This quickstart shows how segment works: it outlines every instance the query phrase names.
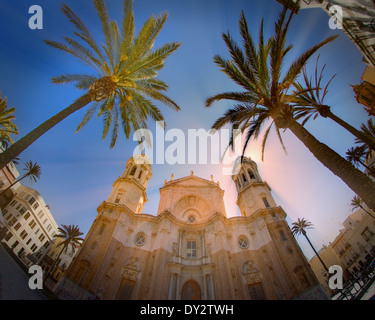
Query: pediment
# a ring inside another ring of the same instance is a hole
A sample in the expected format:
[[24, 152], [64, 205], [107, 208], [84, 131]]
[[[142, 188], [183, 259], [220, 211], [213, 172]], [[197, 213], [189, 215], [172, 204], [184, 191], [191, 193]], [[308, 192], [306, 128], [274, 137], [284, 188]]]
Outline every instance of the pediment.
[[164, 186], [164, 187], [168, 186], [181, 187], [219, 187], [219, 185], [213, 181], [209, 181], [205, 179], [192, 175], [191, 176], [187, 176], [182, 178], [170, 181], [167, 182]]

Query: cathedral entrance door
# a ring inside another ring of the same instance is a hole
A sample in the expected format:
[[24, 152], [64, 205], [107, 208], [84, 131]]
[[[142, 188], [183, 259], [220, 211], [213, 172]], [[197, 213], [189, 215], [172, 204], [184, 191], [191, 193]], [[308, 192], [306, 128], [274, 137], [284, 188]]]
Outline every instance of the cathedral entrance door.
[[182, 288], [181, 297], [182, 300], [200, 300], [202, 299], [200, 286], [199, 285], [198, 283], [192, 280], [190, 280], [186, 282]]

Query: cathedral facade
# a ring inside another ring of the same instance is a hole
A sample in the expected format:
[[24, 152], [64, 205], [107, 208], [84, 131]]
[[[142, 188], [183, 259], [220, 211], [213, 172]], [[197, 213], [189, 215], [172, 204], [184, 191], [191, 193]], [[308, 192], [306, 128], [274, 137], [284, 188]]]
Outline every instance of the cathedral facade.
[[233, 179], [238, 193], [238, 204], [242, 216], [227, 218], [223, 198], [224, 192], [218, 183], [195, 176], [193, 172], [184, 178], [166, 181], [160, 191], [160, 200], [156, 216], [142, 213], [144, 204], [147, 200], [147, 186], [152, 174], [150, 165], [131, 159], [127, 163], [124, 173], [114, 182], [111, 194], [97, 209], [98, 214], [85, 239], [84, 244], [57, 288], [56, 293], [61, 299], [93, 299], [116, 300], [132, 299], [159, 300], [205, 300], [310, 299], [327, 299], [327, 295], [319, 284], [285, 220], [286, 212], [274, 202], [269, 185], [261, 179], [255, 162], [246, 157]]

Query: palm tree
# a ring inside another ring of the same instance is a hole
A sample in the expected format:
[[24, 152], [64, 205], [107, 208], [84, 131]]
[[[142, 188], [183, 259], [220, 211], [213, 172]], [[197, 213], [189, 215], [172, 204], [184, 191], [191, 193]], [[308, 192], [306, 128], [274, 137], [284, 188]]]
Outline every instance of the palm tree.
[[[361, 130], [363, 134], [370, 138], [375, 139], [375, 126], [372, 120], [372, 118], [370, 118], [367, 123], [367, 126], [364, 124], [361, 125]], [[365, 151], [366, 155], [365, 158], [368, 159], [370, 158], [373, 151], [375, 151], [375, 149], [373, 148], [362, 139], [361, 138], [357, 138], [355, 141], [355, 143], [360, 145], [360, 147], [363, 147]]]
[[127, 140], [132, 130], [147, 129], [146, 121], [149, 116], [156, 121], [163, 121], [163, 116], [152, 100], [159, 101], [175, 110], [179, 110], [178, 105], [163, 93], [169, 88], [166, 83], [156, 77], [159, 70], [164, 67], [165, 59], [179, 47], [180, 43], [167, 43], [153, 50], [155, 40], [167, 19], [167, 13], [156, 16], [152, 15], [144, 24], [136, 36], [135, 31], [133, 8], [131, 0], [124, 0], [123, 17], [120, 28], [116, 21], [110, 20], [104, 0], [93, 0], [97, 12], [99, 17], [104, 35], [104, 44], [98, 44], [84, 23], [67, 5], [63, 5], [62, 11], [76, 29], [75, 34], [79, 40], [64, 36], [65, 43], [46, 40], [46, 44], [63, 52], [71, 55], [90, 67], [94, 73], [76, 74], [66, 74], [52, 78], [52, 82], [60, 84], [74, 83], [77, 88], [86, 91], [75, 102], [43, 123], [13, 145], [0, 155], [0, 167], [4, 166], [13, 158], [22, 152], [41, 136], [67, 117], [91, 103], [95, 102], [87, 111], [77, 130], [81, 129], [93, 116], [97, 111], [97, 116], [102, 117], [104, 126], [102, 138], [106, 137], [111, 127], [111, 139], [110, 148], [114, 147], [117, 139], [119, 127], [122, 126]]
[[347, 156], [346, 159], [357, 167], [358, 167], [359, 164], [363, 166], [367, 171], [368, 173], [374, 177], [375, 177], [375, 172], [374, 168], [369, 167], [365, 162], [366, 154], [366, 147], [364, 146], [358, 146], [353, 148], [353, 147], [349, 149], [346, 153]]
[[302, 219], [298, 218], [297, 221], [292, 224], [292, 231], [293, 235], [297, 235], [297, 236], [301, 234], [305, 237], [316, 255], [322, 264], [325, 270], [329, 273], [329, 271], [327, 267], [314, 247], [311, 242], [307, 235], [306, 231], [307, 229], [311, 229], [313, 228], [313, 224], [307, 220], [303, 218]]
[[11, 136], [11, 134], [19, 134], [17, 127], [13, 122], [15, 118], [14, 114], [15, 110], [15, 108], [14, 107], [10, 108], [8, 107], [6, 98], [2, 99], [1, 95], [1, 91], [0, 93], [0, 146], [6, 148], [10, 144], [14, 141], [13, 140]]
[[373, 149], [375, 149], [375, 138], [367, 135], [361, 131], [355, 128], [345, 121], [332, 113], [331, 109], [328, 105], [324, 104], [324, 99], [328, 92], [328, 87], [335, 75], [329, 79], [322, 92], [321, 84], [322, 86], [323, 72], [326, 65], [324, 65], [318, 74], [318, 66], [319, 56], [318, 56], [315, 69], [314, 80], [314, 84], [312, 83], [312, 79], [307, 76], [306, 67], [302, 68], [304, 82], [304, 86], [298, 82], [294, 84], [298, 91], [298, 94], [294, 101], [302, 106], [295, 108], [295, 119], [305, 118], [301, 125], [303, 125], [313, 116], [314, 120], [319, 115], [325, 118], [329, 118], [347, 130], [357, 138], [363, 141]]
[[365, 208], [363, 203], [362, 199], [357, 196], [354, 196], [351, 202], [352, 210], [353, 212], [356, 209], [360, 208], [364, 211], [370, 216], [374, 219], [375, 219], [375, 216], [369, 211]]
[[263, 126], [267, 121], [271, 121], [263, 136], [262, 151], [263, 155], [267, 138], [273, 125], [282, 144], [280, 130], [290, 130], [309, 150], [317, 159], [333, 173], [339, 177], [358, 195], [363, 199], [370, 208], [375, 209], [375, 183], [366, 175], [326, 145], [320, 142], [303, 127], [294, 117], [297, 110], [296, 97], [303, 92], [294, 86], [297, 78], [310, 57], [320, 48], [337, 37], [331, 37], [307, 50], [291, 64], [282, 78], [282, 74], [285, 57], [292, 48], [292, 45], [286, 45], [286, 36], [292, 15], [285, 21], [288, 9], [284, 8], [275, 25], [275, 35], [265, 43], [263, 33], [263, 19], [260, 28], [258, 45], [256, 46], [249, 32], [247, 22], [242, 11], [240, 21], [240, 32], [243, 39], [243, 50], [234, 42], [229, 33], [223, 34], [223, 38], [230, 52], [231, 60], [226, 60], [218, 55], [214, 57], [215, 63], [219, 65], [222, 71], [238, 84], [246, 90], [242, 92], [226, 92], [215, 95], [206, 100], [206, 107], [210, 106], [216, 101], [227, 99], [239, 102], [234, 108], [229, 110], [215, 122], [212, 128], [217, 130], [228, 124], [243, 131], [247, 131], [246, 139], [243, 151], [244, 152], [251, 137], [258, 138]]
[[83, 235], [84, 234], [80, 231], [78, 226], [74, 225], [62, 225], [62, 228], [58, 226], [58, 229], [60, 233], [54, 235], [55, 238], [59, 238], [64, 239], [56, 246], [58, 247], [62, 247], [56, 259], [55, 259], [53, 264], [45, 277], [44, 281], [45, 283], [49, 276], [53, 271], [59, 260], [61, 255], [63, 252], [67, 252], [69, 245], [71, 248], [74, 254], [75, 250], [81, 246], [84, 239], [79, 236]]
[[30, 183], [37, 182], [41, 175], [41, 167], [36, 163], [31, 162], [33, 161], [29, 161], [23, 164], [26, 166], [23, 169], [25, 172], [20, 178], [16, 180], [0, 193], [0, 197], [2, 195], [17, 183], [21, 181], [27, 177]]

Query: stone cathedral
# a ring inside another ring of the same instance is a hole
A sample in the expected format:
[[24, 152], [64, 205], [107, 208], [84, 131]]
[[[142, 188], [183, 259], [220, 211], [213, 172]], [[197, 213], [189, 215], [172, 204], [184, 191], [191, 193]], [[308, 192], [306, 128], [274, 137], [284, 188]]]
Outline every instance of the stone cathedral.
[[285, 220], [286, 214], [282, 208], [275, 203], [269, 186], [260, 176], [255, 162], [248, 158], [244, 159], [237, 174], [232, 175], [238, 194], [237, 202], [242, 216], [227, 218], [223, 198], [224, 192], [218, 183], [195, 176], [193, 172], [188, 176], [174, 180], [166, 181], [160, 191], [160, 201], [156, 215], [144, 214], [142, 210], [147, 198], [147, 186], [152, 174], [150, 165], [146, 162], [141, 163], [131, 158], [127, 163], [123, 175], [114, 182], [111, 194], [97, 209], [98, 214], [89, 231], [82, 247], [55, 292], [62, 299], [93, 299], [116, 300], [134, 299], [157, 300], [202, 300], [317, 299], [327, 299], [327, 295], [319, 284]]

